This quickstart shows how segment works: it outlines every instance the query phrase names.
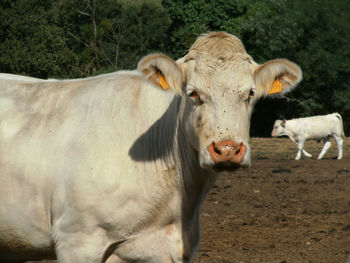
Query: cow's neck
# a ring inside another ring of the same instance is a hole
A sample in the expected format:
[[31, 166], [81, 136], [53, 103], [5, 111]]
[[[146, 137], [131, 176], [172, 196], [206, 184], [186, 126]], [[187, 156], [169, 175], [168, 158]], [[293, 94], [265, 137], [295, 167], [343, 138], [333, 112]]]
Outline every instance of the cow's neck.
[[[144, 222], [150, 222], [153, 226], [152, 234], [157, 232], [158, 237], [163, 236], [169, 241], [166, 242], [170, 246], [169, 251], [179, 251], [177, 246], [181, 245], [181, 250], [184, 258], [191, 258], [194, 250], [198, 246], [200, 229], [199, 220], [199, 214], [200, 206], [206, 194], [215, 181], [216, 177], [210, 170], [200, 168], [198, 154], [191, 146], [183, 129], [181, 124], [181, 113], [180, 108], [181, 102], [181, 98], [175, 96], [172, 101], [157, 121], [151, 125], [149, 129], [134, 142], [129, 151], [129, 155], [133, 160], [144, 164], [140, 166], [149, 176], [153, 176], [152, 180], [147, 180], [155, 183], [148, 188], [149, 191], [148, 196], [155, 195], [163, 197], [156, 202], [151, 198], [146, 202], [149, 206], [146, 213], [142, 215], [142, 224], [132, 226], [133, 232], [139, 241], [131, 242], [132, 249], [136, 251], [137, 245], [144, 246], [144, 240], [151, 235], [148, 228]], [[175, 244], [170, 240], [177, 240], [181, 242]]]
[[166, 166], [175, 168], [172, 174], [175, 178], [174, 179], [177, 183], [178, 190], [181, 194], [181, 208], [182, 222], [186, 222], [188, 225], [183, 227], [183, 232], [197, 227], [192, 224], [199, 225], [199, 212], [200, 206], [206, 195], [216, 180], [217, 176], [213, 170], [205, 169], [201, 168], [199, 162], [199, 153], [193, 149], [182, 124], [183, 120], [183, 110], [185, 103], [184, 98], [174, 97], [167, 110], [155, 124], [160, 126], [156, 129], [157, 133], [153, 139], [157, 149], [162, 149], [161, 157]]
[[186, 243], [189, 247], [198, 241], [199, 235], [199, 217], [200, 207], [205, 197], [216, 180], [217, 176], [215, 172], [211, 170], [201, 168], [199, 162], [199, 154], [196, 150], [192, 148], [191, 144], [188, 140], [188, 136], [185, 132], [182, 123], [182, 113], [180, 112], [177, 117], [176, 137], [174, 147], [174, 155], [177, 156], [176, 166], [177, 174], [180, 180], [181, 194], [182, 199], [181, 202], [182, 227], [185, 249], [186, 251]]

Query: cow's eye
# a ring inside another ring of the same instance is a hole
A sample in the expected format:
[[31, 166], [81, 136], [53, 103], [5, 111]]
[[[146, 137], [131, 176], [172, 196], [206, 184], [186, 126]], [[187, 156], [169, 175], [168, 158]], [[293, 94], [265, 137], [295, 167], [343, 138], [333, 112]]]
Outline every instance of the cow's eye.
[[251, 99], [252, 98], [255, 96], [256, 90], [253, 88], [251, 88], [249, 92], [249, 96], [247, 100], [248, 100], [248, 103]]
[[251, 88], [253, 89], [250, 89], [249, 96], [250, 98], [254, 97], [256, 92], [255, 89]]
[[189, 89], [187, 92], [187, 94], [191, 99], [197, 103], [202, 103], [201, 99], [198, 93], [195, 89]]
[[187, 96], [189, 96], [192, 101], [193, 102], [197, 105], [200, 105], [204, 102], [201, 99], [201, 98], [198, 93], [194, 88], [190, 87], [186, 92]]
[[194, 90], [189, 93], [189, 97], [195, 99], [199, 99], [199, 95], [198, 95], [197, 91]]

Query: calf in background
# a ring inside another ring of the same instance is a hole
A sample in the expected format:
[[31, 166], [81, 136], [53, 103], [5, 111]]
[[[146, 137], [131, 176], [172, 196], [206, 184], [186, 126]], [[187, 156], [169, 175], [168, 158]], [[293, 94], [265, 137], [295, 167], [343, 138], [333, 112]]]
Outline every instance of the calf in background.
[[313, 156], [307, 152], [303, 149], [305, 141], [308, 140], [323, 140], [324, 146], [321, 152], [318, 157], [318, 159], [322, 159], [330, 147], [331, 144], [330, 139], [332, 135], [337, 143], [338, 149], [338, 155], [337, 159], [342, 159], [342, 151], [344, 132], [343, 127], [342, 116], [338, 113], [334, 113], [326, 115], [309, 117], [287, 120], [276, 120], [272, 132], [272, 137], [276, 137], [286, 135], [293, 141], [297, 143], [298, 147], [298, 151], [295, 160], [300, 160], [302, 152], [307, 158]]

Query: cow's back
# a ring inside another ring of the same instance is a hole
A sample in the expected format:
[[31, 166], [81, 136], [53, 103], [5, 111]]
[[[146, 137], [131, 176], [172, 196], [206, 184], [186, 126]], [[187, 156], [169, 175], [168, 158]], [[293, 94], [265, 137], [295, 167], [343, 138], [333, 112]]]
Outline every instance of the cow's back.
[[336, 114], [327, 114], [329, 115], [324, 115], [308, 117], [290, 120], [289, 122], [293, 123], [293, 127], [295, 134], [299, 136], [303, 136], [308, 139], [313, 140], [319, 140], [324, 138], [328, 136], [337, 135], [341, 136], [342, 130], [340, 123], [339, 118], [337, 118]]

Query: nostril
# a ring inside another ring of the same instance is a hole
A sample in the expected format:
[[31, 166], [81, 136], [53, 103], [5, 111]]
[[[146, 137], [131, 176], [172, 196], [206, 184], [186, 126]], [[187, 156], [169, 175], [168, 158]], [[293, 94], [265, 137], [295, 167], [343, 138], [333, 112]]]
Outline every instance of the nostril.
[[241, 144], [235, 146], [234, 149], [235, 150], [236, 150], [234, 154], [237, 155], [240, 153], [243, 143], [239, 143]]
[[235, 155], [238, 155], [240, 152], [240, 148], [238, 148], [235, 153]]
[[213, 141], [212, 145], [213, 143], [213, 147], [216, 154], [217, 153], [219, 155], [221, 155], [221, 150], [220, 152], [219, 147], [218, 149]]

